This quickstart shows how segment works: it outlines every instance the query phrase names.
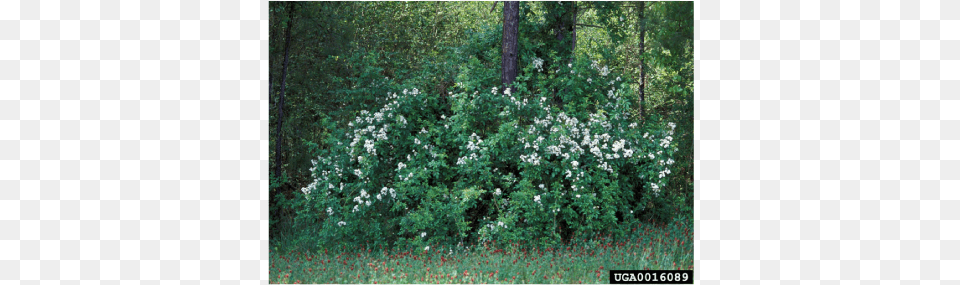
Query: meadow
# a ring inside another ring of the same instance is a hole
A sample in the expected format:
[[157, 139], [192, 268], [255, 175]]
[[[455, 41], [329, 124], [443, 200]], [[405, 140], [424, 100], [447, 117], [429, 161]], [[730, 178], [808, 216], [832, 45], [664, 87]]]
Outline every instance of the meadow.
[[381, 248], [349, 249], [345, 246], [340, 248], [326, 249], [316, 252], [294, 251], [282, 253], [270, 250], [270, 283], [299, 284], [326, 283], [352, 283], [375, 284], [407, 283], [438, 284], [467, 283], [480, 284], [550, 283], [573, 284], [609, 283], [609, 270], [614, 269], [693, 269], [693, 238], [692, 222], [679, 220], [671, 224], [659, 225], [640, 223], [619, 238], [609, 235], [574, 241], [555, 247], [538, 248], [521, 241], [488, 242], [480, 245], [443, 246], [437, 245], [400, 251]]

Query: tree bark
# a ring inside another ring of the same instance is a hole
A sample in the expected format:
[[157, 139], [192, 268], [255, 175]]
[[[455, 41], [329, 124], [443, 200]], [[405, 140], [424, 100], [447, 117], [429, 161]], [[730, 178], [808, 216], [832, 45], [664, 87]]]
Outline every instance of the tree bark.
[[574, 52], [576, 45], [576, 33], [577, 11], [578, 7], [576, 2], [558, 2], [559, 7], [563, 7], [563, 4], [571, 5], [572, 8], [564, 9], [557, 20], [554, 27], [555, 31], [556, 39], [558, 43], [563, 43], [564, 39], [570, 37], [569, 55], [566, 52], [558, 51], [561, 57], [567, 57], [568, 63], [572, 63]]
[[282, 131], [284, 98], [285, 94], [287, 71], [289, 63], [289, 53], [291, 34], [293, 19], [293, 12], [296, 4], [293, 2], [289, 2], [289, 15], [285, 32], [284, 47], [284, 57], [281, 75], [280, 93], [279, 95], [276, 136], [277, 135], [275, 150], [275, 173], [278, 178], [282, 176], [282, 170], [281, 166], [282, 160], [282, 140], [283, 136], [281, 132]]
[[516, 79], [518, 72], [518, 39], [519, 17], [519, 1], [504, 1], [503, 12], [503, 31], [502, 54], [502, 74], [501, 79], [503, 88], [508, 88]]
[[638, 8], [639, 30], [639, 60], [639, 86], [638, 91], [640, 103], [639, 110], [641, 121], [644, 117], [645, 89], [646, 78], [644, 62], [645, 40], [645, 24], [646, 20], [644, 17], [645, 2], [638, 2]]
[[577, 2], [570, 2], [573, 7], [572, 17], [572, 21], [569, 23], [569, 27], [571, 35], [571, 63], [572, 61], [572, 57], [575, 56], [575, 52], [577, 41], [577, 37], [576, 28], [578, 19], [577, 16], [579, 11], [578, 10]]

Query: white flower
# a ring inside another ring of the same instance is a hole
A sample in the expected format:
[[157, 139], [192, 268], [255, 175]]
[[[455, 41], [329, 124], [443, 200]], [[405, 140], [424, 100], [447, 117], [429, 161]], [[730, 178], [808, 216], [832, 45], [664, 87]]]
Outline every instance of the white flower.
[[581, 196], [582, 195], [578, 194], [577, 193], [576, 198], [580, 198]]
[[592, 83], [592, 78], [588, 78], [587, 81], [588, 83]]
[[343, 226], [347, 224], [345, 221], [341, 221], [337, 223], [339, 224], [338, 225], [342, 227]]
[[498, 88], [496, 87], [492, 87], [492, 92], [493, 94], [497, 94], [498, 92]]
[[575, 160], [571, 162], [572, 166], [575, 168], [577, 168], [579, 164], [579, 162]]
[[613, 152], [617, 152], [621, 149], [622, 149], [625, 143], [625, 140], [621, 139], [622, 140], [616, 141], [614, 142], [612, 148]]
[[424, 251], [429, 251], [430, 247], [431, 246], [426, 246], [424, 249]]
[[539, 165], [540, 161], [540, 157], [535, 153], [534, 153], [530, 155], [521, 155], [520, 157], [521, 161], [525, 162], [530, 163], [533, 165]]
[[540, 203], [540, 195], [535, 195], [534, 198], [534, 202]]
[[328, 215], [332, 215], [333, 213], [333, 211], [331, 207], [328, 207], [327, 210]]
[[494, 192], [495, 193], [493, 194], [498, 196], [502, 194], [501, 190], [500, 188], [496, 188]]
[[375, 143], [371, 140], [365, 140], [364, 146], [367, 152], [370, 153], [375, 156], [376, 154], [376, 150], [374, 144]]
[[544, 184], [539, 184], [539, 188], [543, 189], [545, 187]]
[[504, 95], [510, 96], [511, 94], [511, 88], [505, 88], [504, 93], [506, 94]]
[[665, 148], [669, 147], [671, 140], [672, 142], [672, 137], [670, 136], [668, 136], [661, 140], [660, 145], [660, 146]]
[[421, 233], [421, 238], [424, 238], [426, 235], [426, 233], [424, 232]]

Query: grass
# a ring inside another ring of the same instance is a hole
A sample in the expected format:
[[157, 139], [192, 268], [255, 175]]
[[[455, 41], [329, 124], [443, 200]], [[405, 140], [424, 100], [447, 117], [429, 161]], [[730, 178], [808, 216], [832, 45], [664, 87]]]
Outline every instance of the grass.
[[693, 269], [693, 236], [692, 223], [677, 222], [666, 225], [654, 225], [640, 224], [618, 238], [607, 235], [572, 242], [557, 248], [549, 247], [541, 248], [529, 246], [522, 242], [487, 243], [477, 246], [456, 247], [433, 245], [428, 251], [423, 248], [402, 250], [339, 250], [335, 253], [328, 250], [314, 253], [302, 252], [288, 252], [283, 254], [271, 249], [270, 254], [270, 283], [359, 283], [372, 284], [395, 283], [428, 283], [432, 284], [463, 283], [609, 283], [609, 269]]

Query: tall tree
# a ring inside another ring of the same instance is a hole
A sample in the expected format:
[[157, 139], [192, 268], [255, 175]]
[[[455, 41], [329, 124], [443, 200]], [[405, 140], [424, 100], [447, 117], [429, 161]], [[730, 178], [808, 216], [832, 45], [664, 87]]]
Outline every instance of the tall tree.
[[552, 50], [557, 52], [557, 56], [563, 61], [567, 61], [571, 59], [576, 46], [577, 37], [576, 34], [576, 29], [578, 10], [577, 2], [572, 2], [567, 1], [563, 2], [542, 2], [544, 11], [545, 29], [541, 32], [548, 32], [553, 38], [553, 40], [548, 40]]
[[645, 41], [645, 21], [644, 14], [645, 2], [638, 2], [639, 40], [638, 49], [639, 57], [639, 86], [638, 90], [639, 98], [639, 115], [642, 121], [644, 114], [645, 93], [644, 92], [646, 80], [646, 69], [644, 66], [644, 53], [645, 49], [644, 45]]
[[290, 16], [287, 20], [285, 33], [284, 46], [284, 54], [283, 65], [281, 73], [281, 78], [280, 91], [278, 103], [277, 130], [276, 129], [277, 139], [275, 149], [275, 173], [278, 178], [282, 175], [281, 169], [282, 145], [282, 133], [284, 97], [286, 89], [286, 80], [287, 70], [289, 63], [289, 52], [291, 35], [293, 24], [293, 13], [297, 3], [293, 2], [288, 2], [288, 12]]
[[502, 71], [501, 80], [503, 88], [507, 88], [513, 83], [517, 76], [518, 72], [518, 41], [519, 19], [519, 1], [504, 1], [503, 14], [502, 58]]
[[569, 45], [571, 55], [573, 55], [576, 49], [577, 37], [576, 28], [578, 12], [577, 2], [568, 2], [570, 7], [566, 9], [558, 28], [558, 40], [562, 42], [565, 36], [569, 36], [570, 47]]

